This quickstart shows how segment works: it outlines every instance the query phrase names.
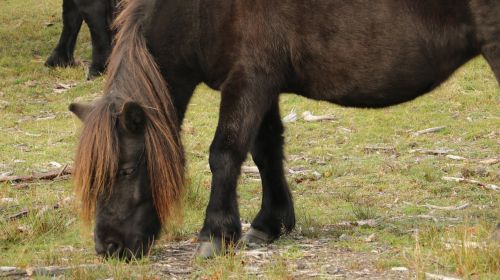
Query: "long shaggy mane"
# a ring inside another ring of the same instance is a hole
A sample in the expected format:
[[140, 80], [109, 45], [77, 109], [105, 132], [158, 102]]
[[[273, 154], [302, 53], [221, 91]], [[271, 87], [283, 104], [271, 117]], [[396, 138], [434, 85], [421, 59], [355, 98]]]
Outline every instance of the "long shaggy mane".
[[147, 167], [155, 206], [160, 219], [164, 223], [178, 206], [182, 196], [184, 181], [184, 157], [178, 129], [176, 113], [166, 84], [153, 57], [148, 50], [144, 36], [144, 28], [147, 15], [154, 1], [138, 0], [122, 0], [119, 14], [114, 22], [117, 33], [108, 66], [104, 97], [96, 103], [93, 109], [86, 117], [75, 159], [75, 172], [74, 176], [76, 192], [82, 204], [82, 218], [89, 223], [93, 219], [97, 200], [112, 193], [112, 187], [117, 173], [119, 149], [116, 125], [117, 113], [121, 111], [123, 104], [110, 103], [110, 100], [134, 101], [140, 104], [145, 111], [148, 120], [145, 130], [145, 140]]

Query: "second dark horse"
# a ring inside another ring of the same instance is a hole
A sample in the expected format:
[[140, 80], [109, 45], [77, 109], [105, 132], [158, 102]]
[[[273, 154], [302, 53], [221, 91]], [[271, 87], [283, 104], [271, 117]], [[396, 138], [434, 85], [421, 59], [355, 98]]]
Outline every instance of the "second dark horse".
[[87, 219], [95, 218], [95, 240], [97, 253], [130, 257], [148, 250], [164, 222], [170, 218], [181, 196], [185, 164], [179, 135], [182, 120], [194, 89], [201, 81], [222, 92], [218, 124], [210, 150], [209, 162], [212, 173], [211, 192], [204, 223], [199, 235], [201, 256], [208, 257], [220, 252], [224, 243], [237, 241], [242, 234], [237, 199], [237, 184], [241, 166], [249, 152], [258, 167], [262, 180], [262, 206], [243, 239], [252, 242], [269, 242], [294, 228], [295, 222], [293, 200], [283, 172], [283, 129], [279, 109], [280, 92], [291, 92], [310, 98], [353, 107], [385, 107], [411, 100], [430, 91], [448, 78], [457, 68], [478, 55], [484, 56], [500, 80], [500, 0], [177, 0], [124, 0], [126, 4], [117, 19], [118, 32], [110, 60], [105, 95], [92, 105], [72, 104], [70, 108], [84, 123], [75, 161], [75, 184]]
[[108, 58], [111, 52], [112, 37], [111, 24], [117, 9], [116, 5], [119, 0], [63, 0], [63, 10], [62, 14], [63, 20], [63, 29], [58, 43], [51, 55], [44, 64], [49, 67], [64, 67], [73, 66], [75, 62], [73, 55], [77, 38], [83, 21], [87, 23], [90, 31], [92, 42], [92, 61], [86, 78], [91, 79], [102, 74], [104, 72]]

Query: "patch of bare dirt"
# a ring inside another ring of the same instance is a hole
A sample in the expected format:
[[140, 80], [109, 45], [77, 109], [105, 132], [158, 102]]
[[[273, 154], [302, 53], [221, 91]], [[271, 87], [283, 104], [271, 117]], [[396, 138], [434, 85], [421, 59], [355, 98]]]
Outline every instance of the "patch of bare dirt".
[[[241, 260], [244, 270], [249, 276], [264, 279], [268, 270], [275, 264], [284, 264], [286, 270], [293, 279], [407, 279], [414, 274], [405, 268], [398, 268], [383, 270], [377, 268], [376, 264], [381, 252], [373, 252], [369, 253], [357, 252], [344, 248], [337, 248], [333, 245], [335, 238], [310, 239], [301, 237], [297, 238], [296, 242], [289, 245], [279, 245], [271, 244], [266, 246], [248, 247], [241, 251], [237, 249], [236, 254]], [[151, 259], [154, 263], [153, 268], [160, 274], [171, 279], [191, 279], [196, 274], [197, 268], [193, 261], [197, 245], [191, 241], [184, 241], [161, 245], [157, 247]], [[291, 247], [295, 256], [289, 257]]]

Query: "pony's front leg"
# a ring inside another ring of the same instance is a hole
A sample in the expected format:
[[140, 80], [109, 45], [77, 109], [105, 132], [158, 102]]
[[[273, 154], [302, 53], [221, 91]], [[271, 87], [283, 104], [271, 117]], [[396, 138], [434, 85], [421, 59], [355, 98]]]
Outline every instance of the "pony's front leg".
[[208, 258], [221, 253], [224, 246], [239, 239], [241, 234], [241, 226], [237, 201], [236, 186], [242, 164], [248, 153], [258, 130], [263, 117], [279, 92], [265, 83], [266, 79], [265, 75], [248, 77], [243, 73], [233, 72], [232, 78], [228, 79], [223, 86], [218, 125], [215, 136], [210, 148], [209, 162], [212, 175], [212, 181], [210, 197], [206, 212], [204, 224], [199, 236], [200, 245], [198, 249], [198, 256]]
[[278, 101], [277, 99], [266, 114], [262, 122], [258, 133], [254, 141], [251, 152], [253, 159], [257, 166], [261, 175], [262, 187], [262, 204], [259, 212], [253, 221], [251, 229], [239, 240], [248, 243], [268, 243], [273, 241], [278, 238], [280, 234], [289, 232], [295, 227], [295, 217], [292, 197], [284, 174], [283, 165], [284, 156], [283, 151], [284, 140], [283, 136], [284, 130], [280, 115]]

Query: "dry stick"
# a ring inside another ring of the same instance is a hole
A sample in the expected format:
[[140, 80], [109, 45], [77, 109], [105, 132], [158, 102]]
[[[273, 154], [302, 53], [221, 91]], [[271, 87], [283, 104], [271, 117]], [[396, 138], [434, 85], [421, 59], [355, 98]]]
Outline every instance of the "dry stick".
[[445, 210], [462, 210], [466, 208], [470, 205], [469, 203], [465, 203], [465, 204], [458, 206], [439, 206], [427, 204], [423, 205], [424, 206], [430, 209]]
[[62, 169], [58, 170], [54, 170], [47, 172], [40, 173], [36, 173], [31, 175], [11, 176], [4, 176], [0, 177], [0, 183], [3, 182], [28, 182], [38, 180], [53, 180], [59, 178], [63, 176], [72, 174], [72, 168], [66, 165]]
[[99, 265], [95, 264], [82, 264], [82, 265], [63, 267], [55, 266], [41, 267], [37, 267], [27, 268], [25, 273], [29, 276], [47, 276], [54, 277], [59, 276], [71, 270], [80, 269], [94, 269], [99, 267]]
[[471, 248], [475, 249], [480, 248], [484, 248], [487, 246], [487, 242], [472, 242], [454, 239], [449, 239], [447, 240], [445, 239], [440, 240], [444, 243], [445, 247], [445, 248], [450, 249], [456, 247]]
[[380, 151], [388, 153], [396, 153], [396, 148], [393, 146], [368, 146], [364, 147], [364, 153], [370, 153]]
[[283, 122], [286, 123], [291, 123], [297, 121], [298, 117], [297, 114], [293, 109], [289, 114], [282, 119]]
[[[57, 266], [35, 267], [30, 267], [25, 269], [21, 269], [16, 267], [0, 267], [0, 277], [34, 277], [38, 276], [53, 277], [57, 277], [62, 275], [70, 271], [78, 269], [95, 269], [100, 267], [103, 265], [95, 264], [81, 264], [83, 265], [67, 266]], [[176, 275], [190, 274], [192, 271], [192, 269], [178, 270], [170, 268], [160, 267], [161, 271], [165, 273]]]
[[9, 267], [3, 266], [5, 267], [0, 267], [0, 277], [21, 277], [26, 275], [26, 271], [18, 268], [16, 267]]
[[335, 224], [336, 226], [343, 227], [353, 227], [362, 226], [375, 227], [380, 223], [375, 219], [367, 219], [369, 220], [350, 221], [345, 221]]
[[466, 158], [461, 156], [453, 155], [449, 154], [445, 156], [447, 157], [445, 158], [448, 158], [454, 160], [466, 160]]
[[427, 219], [433, 220], [436, 223], [438, 223], [438, 219], [435, 217], [431, 215], [425, 215], [421, 214], [423, 215], [419, 215], [415, 216], [418, 218]]
[[415, 149], [408, 152], [413, 153], [415, 153], [431, 155], [446, 155], [455, 150], [447, 149]]
[[[37, 207], [30, 210], [31, 209], [24, 209], [17, 213], [12, 215], [7, 218], [8, 220], [12, 221], [25, 217], [29, 214], [29, 212], [36, 210], [42, 209], [45, 207]], [[52, 206], [52, 209], [56, 209], [60, 208], [60, 205], [58, 204], [56, 204]]]
[[329, 114], [327, 115], [317, 116], [313, 115], [310, 111], [307, 111], [303, 112], [302, 116], [305, 122], [313, 122], [331, 120], [335, 120], [335, 118], [334, 116]]
[[29, 212], [29, 210], [25, 209], [23, 209], [23, 210], [19, 212], [8, 217], [8, 220], [12, 221], [15, 220], [22, 218], [27, 216]]
[[488, 165], [492, 165], [496, 164], [500, 162], [500, 157], [495, 157], [497, 158], [492, 158], [486, 159], [479, 161], [479, 163]]
[[476, 180], [462, 178], [456, 177], [449, 177], [445, 176], [441, 178], [446, 181], [457, 182], [461, 182], [475, 184], [485, 189], [490, 190], [496, 191], [500, 191], [500, 187], [492, 184], [488, 184], [480, 182]]
[[100, 266], [99, 265], [93, 264], [83, 264], [81, 265], [64, 267], [58, 266], [36, 267], [31, 267], [24, 269], [19, 268], [15, 267], [0, 267], [0, 277], [24, 277], [28, 276], [29, 277], [37, 276], [56, 277], [61, 275], [71, 270], [78, 269], [94, 269]]
[[419, 136], [425, 134], [437, 132], [442, 130], [447, 127], [445, 126], [438, 126], [440, 127], [435, 127], [422, 130], [412, 133], [413, 136]]
[[460, 278], [448, 277], [449, 276], [440, 275], [429, 273], [426, 272], [425, 275], [426, 279], [441, 280], [460, 280]]
[[164, 273], [167, 274], [180, 275], [185, 274], [189, 274], [193, 272], [193, 270], [192, 268], [180, 269], [175, 269], [169, 266], [169, 265], [158, 264], [154, 264], [153, 263], [152, 268], [160, 270]]
[[241, 172], [245, 174], [249, 174], [258, 175], [260, 174], [258, 169], [257, 166], [242, 166], [241, 168]]

